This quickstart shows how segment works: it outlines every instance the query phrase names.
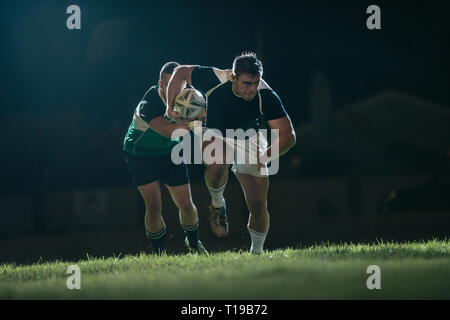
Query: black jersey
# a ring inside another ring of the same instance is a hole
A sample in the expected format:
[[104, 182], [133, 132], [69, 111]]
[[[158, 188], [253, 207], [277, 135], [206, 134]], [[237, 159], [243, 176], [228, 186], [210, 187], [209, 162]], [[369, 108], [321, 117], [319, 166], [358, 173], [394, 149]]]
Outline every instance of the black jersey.
[[225, 135], [227, 129], [241, 129], [246, 130], [251, 128], [255, 129], [259, 129], [258, 117], [261, 113], [265, 116], [266, 120], [271, 120], [281, 118], [287, 115], [283, 105], [279, 97], [267, 84], [262, 78], [258, 89], [258, 93], [253, 100], [247, 101], [236, 95], [232, 90], [232, 83], [229, 78], [230, 72], [226, 70], [221, 70], [216, 68], [199, 66], [192, 71], [192, 84], [194, 88], [202, 92], [207, 98], [207, 108], [206, 127], [213, 129], [218, 129]]

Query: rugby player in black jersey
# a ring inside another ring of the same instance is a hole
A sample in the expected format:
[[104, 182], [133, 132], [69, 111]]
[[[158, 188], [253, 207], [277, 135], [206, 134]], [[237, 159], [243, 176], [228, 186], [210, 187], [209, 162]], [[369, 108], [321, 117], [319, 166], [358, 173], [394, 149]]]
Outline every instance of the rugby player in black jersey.
[[[249, 212], [248, 229], [252, 241], [250, 253], [261, 253], [269, 227], [270, 217], [267, 208], [267, 195], [269, 184], [269, 173], [267, 169], [267, 161], [263, 163], [259, 159], [274, 159], [286, 153], [296, 142], [295, 132], [290, 119], [279, 97], [262, 78], [263, 70], [262, 64], [254, 53], [244, 53], [234, 59], [232, 69], [222, 70], [212, 67], [207, 67], [196, 65], [186, 65], [180, 66], [175, 69], [168, 86], [167, 93], [167, 115], [172, 119], [176, 120], [180, 119], [180, 114], [174, 111], [174, 99], [187, 83], [207, 96], [206, 128], [219, 130], [225, 137], [227, 129], [241, 129], [245, 131], [255, 128], [256, 134], [252, 139], [260, 136], [258, 118], [260, 114], [264, 115], [266, 121], [269, 128], [278, 130], [279, 134], [269, 147], [265, 146], [262, 151], [258, 153], [258, 164], [233, 162], [232, 168], [244, 192], [245, 198]], [[223, 194], [228, 178], [228, 169], [231, 165], [225, 162], [206, 165], [204, 179], [212, 198], [210, 206], [210, 225], [213, 232], [219, 237], [225, 237], [228, 233], [228, 224], [225, 201]]]

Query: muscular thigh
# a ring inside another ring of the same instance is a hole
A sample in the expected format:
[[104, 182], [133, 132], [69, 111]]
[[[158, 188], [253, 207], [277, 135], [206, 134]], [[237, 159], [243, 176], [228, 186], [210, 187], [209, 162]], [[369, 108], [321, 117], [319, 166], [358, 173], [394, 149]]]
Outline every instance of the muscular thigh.
[[190, 189], [190, 184], [183, 184], [185, 185], [171, 187], [171, 186], [166, 185], [169, 191], [174, 202], [179, 209], [185, 209], [190, 207], [192, 202], [191, 190]]
[[160, 209], [162, 205], [161, 197], [161, 193], [159, 181], [154, 182], [143, 185], [137, 187], [142, 197], [143, 198], [147, 209], [151, 208], [156, 209]]

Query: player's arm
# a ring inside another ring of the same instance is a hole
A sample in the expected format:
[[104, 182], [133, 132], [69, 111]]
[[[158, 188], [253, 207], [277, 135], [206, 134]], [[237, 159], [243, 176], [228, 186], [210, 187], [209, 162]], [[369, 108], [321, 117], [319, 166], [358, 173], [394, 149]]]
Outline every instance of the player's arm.
[[[279, 134], [275, 141], [272, 141], [271, 145], [266, 151], [264, 155], [265, 159], [270, 159], [276, 157], [280, 157], [286, 153], [295, 145], [296, 141], [296, 134], [289, 116], [286, 116], [281, 118], [267, 121], [268, 125], [271, 129], [279, 129]], [[272, 152], [272, 150], [277, 150], [278, 148], [278, 152]]]
[[[158, 116], [158, 117], [153, 118], [149, 123], [150, 128], [160, 134], [164, 136], [164, 137], [171, 138], [174, 131], [178, 129], [184, 129], [188, 131], [192, 129], [193, 127], [193, 122], [190, 124], [183, 124], [173, 123], [171, 122], [166, 118], [162, 116]], [[181, 136], [179, 135], [175, 136], [173, 138], [177, 138]], [[181, 130], [180, 133], [182, 132]]]
[[260, 161], [264, 162], [270, 161], [270, 158], [276, 159], [290, 150], [296, 143], [296, 135], [290, 118], [285, 109], [281, 100], [273, 90], [263, 90], [260, 90], [262, 101], [262, 105], [263, 113], [266, 117], [268, 126], [272, 130], [278, 130], [278, 137], [277, 137], [271, 141], [271, 145], [262, 156], [267, 161]]
[[166, 112], [168, 117], [174, 120], [180, 119], [181, 115], [174, 110], [174, 104], [175, 98], [179, 93], [185, 86], [186, 82], [193, 87], [192, 82], [192, 72], [197, 66], [193, 66], [183, 65], [174, 69], [174, 71], [168, 84], [167, 93], [167, 110]]

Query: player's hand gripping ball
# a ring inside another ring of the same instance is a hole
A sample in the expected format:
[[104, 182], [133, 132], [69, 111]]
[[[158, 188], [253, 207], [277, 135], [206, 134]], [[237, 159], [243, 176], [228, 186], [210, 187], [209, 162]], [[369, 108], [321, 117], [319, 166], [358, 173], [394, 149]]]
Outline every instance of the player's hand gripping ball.
[[202, 93], [197, 90], [193, 89], [184, 89], [176, 96], [174, 106], [175, 111], [181, 114], [180, 120], [186, 121], [193, 120], [200, 118], [206, 109], [206, 101]]

